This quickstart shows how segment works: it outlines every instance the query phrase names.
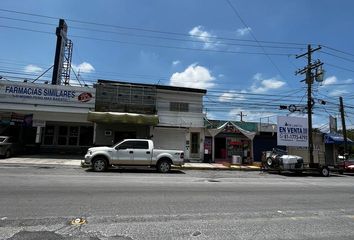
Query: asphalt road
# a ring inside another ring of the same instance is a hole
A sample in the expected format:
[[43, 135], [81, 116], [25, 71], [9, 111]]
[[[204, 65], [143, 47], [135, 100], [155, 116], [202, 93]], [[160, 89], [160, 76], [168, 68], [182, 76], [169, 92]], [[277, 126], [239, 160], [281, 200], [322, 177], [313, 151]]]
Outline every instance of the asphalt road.
[[[302, 176], [263, 174], [256, 172], [218, 171], [176, 171], [170, 174], [159, 174], [152, 170], [115, 170], [105, 173], [95, 173], [77, 167], [4, 165], [0, 164], [0, 239], [20, 240], [25, 239], [89, 239], [93, 240], [138, 239], [283, 239], [354, 239], [354, 175], [332, 176], [328, 178], [306, 175]], [[83, 225], [72, 225], [70, 221], [80, 217], [86, 221]]]

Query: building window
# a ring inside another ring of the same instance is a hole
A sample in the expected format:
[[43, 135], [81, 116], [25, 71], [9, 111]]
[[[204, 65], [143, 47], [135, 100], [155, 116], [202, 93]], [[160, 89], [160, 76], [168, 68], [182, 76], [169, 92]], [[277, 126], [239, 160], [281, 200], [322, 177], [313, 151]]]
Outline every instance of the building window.
[[71, 126], [69, 132], [69, 145], [75, 146], [78, 145], [79, 128], [78, 126]]
[[92, 146], [93, 142], [93, 126], [56, 126], [50, 125], [46, 127], [44, 133], [44, 138], [43, 145], [51, 145], [72, 146]]
[[44, 144], [47, 145], [53, 145], [55, 131], [53, 130], [55, 130], [54, 126], [46, 126], [44, 134]]
[[176, 102], [170, 102], [170, 111], [184, 112], [188, 112], [189, 110], [189, 105], [188, 103]]
[[60, 126], [59, 129], [58, 141], [58, 145], [67, 145], [67, 139], [68, 131], [68, 127], [66, 126]]

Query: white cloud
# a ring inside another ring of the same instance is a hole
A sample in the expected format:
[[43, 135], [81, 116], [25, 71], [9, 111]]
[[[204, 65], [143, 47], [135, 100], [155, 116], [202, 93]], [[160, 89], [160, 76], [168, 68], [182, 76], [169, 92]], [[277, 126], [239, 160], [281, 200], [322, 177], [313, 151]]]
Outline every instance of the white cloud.
[[175, 66], [181, 63], [179, 60], [176, 60], [172, 62], [172, 65]]
[[206, 67], [200, 66], [196, 64], [193, 64], [189, 66], [182, 72], [177, 72], [172, 75], [170, 79], [170, 85], [175, 86], [176, 86], [205, 89], [214, 87], [215, 85], [214, 81], [215, 77], [211, 75], [211, 73]]
[[220, 78], [222, 78], [226, 75], [222, 74], [219, 74], [218, 77]]
[[24, 71], [26, 73], [34, 73], [36, 74], [44, 72], [42, 71], [44, 70], [40, 67], [35, 65], [30, 64], [30, 65], [25, 66]]
[[87, 62], [84, 62], [78, 65], [72, 64], [73, 69], [77, 72], [84, 73], [90, 73], [95, 71], [95, 69], [91, 64]]
[[323, 87], [324, 86], [337, 83], [338, 81], [338, 80], [335, 76], [331, 76], [327, 78], [322, 82]]
[[243, 28], [237, 29], [237, 31], [236, 31], [238, 36], [243, 36], [248, 35], [251, 31], [252, 29], [250, 27], [247, 27]]
[[219, 42], [215, 41], [214, 40], [216, 36], [206, 31], [204, 31], [202, 26], [197, 26], [190, 30], [189, 33], [191, 36], [192, 37], [197, 39], [203, 42], [204, 44], [204, 48], [206, 49], [210, 49], [215, 48], [218, 43]]
[[353, 83], [353, 79], [348, 79], [343, 82], [347, 83]]
[[348, 94], [349, 92], [348, 90], [342, 89], [338, 89], [331, 91], [329, 94], [329, 96], [336, 97], [344, 95], [344, 94]]
[[281, 88], [286, 85], [286, 83], [275, 78], [275, 77], [268, 79], [264, 79], [261, 73], [256, 73], [253, 78], [255, 81], [250, 88], [252, 93], [264, 93], [270, 90], [273, 90]]
[[[231, 90], [231, 91], [223, 93], [219, 98], [218, 100], [221, 102], [228, 102], [237, 100], [241, 101], [246, 99], [245, 98], [243, 94], [237, 93], [235, 91]], [[243, 93], [245, 93], [245, 91], [240, 92]]]

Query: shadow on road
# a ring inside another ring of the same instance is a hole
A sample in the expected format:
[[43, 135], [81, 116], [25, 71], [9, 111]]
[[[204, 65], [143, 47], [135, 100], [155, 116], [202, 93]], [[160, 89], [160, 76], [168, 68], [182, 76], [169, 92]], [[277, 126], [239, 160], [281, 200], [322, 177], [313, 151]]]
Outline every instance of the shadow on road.
[[[97, 174], [112, 173], [137, 173], [154, 174], [161, 174], [156, 171], [156, 169], [144, 168], [111, 168], [106, 171], [97, 173]], [[172, 169], [168, 174], [185, 174], [185, 172], [178, 170], [176, 170]], [[91, 169], [86, 169], [86, 172], [91, 172], [96, 173]]]
[[[276, 171], [266, 171], [271, 175], [276, 175], [288, 177], [316, 177], [323, 178], [320, 173], [314, 172], [295, 173], [291, 172], [282, 172], [280, 173]], [[331, 172], [330, 177], [339, 177], [353, 176], [354, 178], [354, 174], [346, 174], [342, 175], [337, 173]]]

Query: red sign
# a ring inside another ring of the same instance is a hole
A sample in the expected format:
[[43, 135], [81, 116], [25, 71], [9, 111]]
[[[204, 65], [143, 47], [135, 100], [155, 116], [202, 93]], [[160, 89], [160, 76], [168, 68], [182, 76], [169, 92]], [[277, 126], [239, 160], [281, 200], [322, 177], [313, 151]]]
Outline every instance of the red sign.
[[78, 97], [78, 100], [81, 102], [87, 102], [91, 100], [92, 98], [92, 94], [88, 92], [83, 92], [85, 93], [81, 93]]

